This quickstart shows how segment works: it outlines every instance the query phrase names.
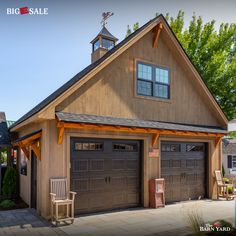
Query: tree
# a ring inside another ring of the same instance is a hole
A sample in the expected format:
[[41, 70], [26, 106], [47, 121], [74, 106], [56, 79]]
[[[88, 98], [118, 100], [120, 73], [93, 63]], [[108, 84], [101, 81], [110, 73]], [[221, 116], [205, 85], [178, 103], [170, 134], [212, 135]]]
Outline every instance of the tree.
[[166, 13], [166, 19], [181, 44], [202, 77], [204, 81], [218, 102], [228, 118], [228, 119], [232, 119], [236, 117], [236, 24], [221, 23], [220, 28], [216, 30], [215, 21], [213, 20], [204, 24], [201, 16], [197, 17], [194, 13], [187, 28], [185, 28], [184, 15], [183, 11], [180, 10], [176, 18], [170, 16]]

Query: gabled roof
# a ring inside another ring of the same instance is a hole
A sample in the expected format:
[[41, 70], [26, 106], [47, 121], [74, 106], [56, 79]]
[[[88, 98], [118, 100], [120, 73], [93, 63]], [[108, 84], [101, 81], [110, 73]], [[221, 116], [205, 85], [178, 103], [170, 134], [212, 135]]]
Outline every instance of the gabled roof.
[[100, 36], [110, 39], [114, 41], [115, 41], [119, 40], [109, 32], [105, 26], [103, 26], [103, 27], [96, 37], [90, 42], [92, 43]]
[[220, 133], [224, 134], [228, 132], [227, 131], [222, 129], [223, 128], [212, 126], [208, 126], [192, 125], [175, 123], [167, 122], [154, 121], [135, 119], [120, 118], [103, 116], [91, 115], [83, 114], [79, 114], [60, 112], [56, 112], [56, 115], [59, 121], [69, 122], [76, 123], [86, 123], [104, 125], [112, 125], [119, 126], [132, 127], [147, 128], [151, 128], [163, 130], [167, 130], [188, 131], [199, 132], [216, 133]]
[[11, 129], [15, 127], [21, 123], [25, 121], [34, 115], [42, 110], [64, 93], [74, 85], [88, 74], [94, 70], [99, 66], [101, 67], [102, 64], [106, 62], [107, 59], [118, 53], [119, 49], [123, 48], [124, 47], [137, 37], [142, 34], [143, 31], [150, 26], [159, 20], [163, 21], [167, 26], [169, 30], [174, 37], [178, 45], [182, 50], [182, 51], [189, 61], [194, 70], [197, 72], [201, 80], [205, 86], [207, 90], [210, 95], [209, 95], [214, 102], [213, 102], [215, 106], [219, 111], [225, 122], [228, 121], [226, 117], [215, 98], [214, 97], [207, 86], [201, 78], [199, 73], [197, 71], [197, 70], [191, 61], [176, 37], [163, 16], [164, 15], [159, 15], [145, 24], [122, 41], [110, 50], [102, 57], [88, 66], [63, 85], [49, 96], [32, 109], [13, 124], [10, 128]]

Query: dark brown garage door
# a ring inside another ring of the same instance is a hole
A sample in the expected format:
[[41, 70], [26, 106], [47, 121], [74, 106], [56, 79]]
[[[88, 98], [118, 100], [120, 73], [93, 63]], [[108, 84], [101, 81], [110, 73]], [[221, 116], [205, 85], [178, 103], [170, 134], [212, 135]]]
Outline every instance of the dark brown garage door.
[[100, 139], [89, 139], [71, 138], [71, 189], [77, 192], [75, 204], [75, 213], [85, 213], [101, 211], [119, 208], [133, 207], [139, 205], [140, 201], [140, 145], [139, 141], [116, 140]]
[[206, 189], [206, 171], [205, 173], [206, 165], [206, 154], [206, 145], [203, 143], [192, 143], [162, 142], [161, 147], [161, 176], [165, 179], [166, 185], [166, 202], [168, 203], [178, 201], [188, 200], [193, 199], [197, 199], [205, 197]]

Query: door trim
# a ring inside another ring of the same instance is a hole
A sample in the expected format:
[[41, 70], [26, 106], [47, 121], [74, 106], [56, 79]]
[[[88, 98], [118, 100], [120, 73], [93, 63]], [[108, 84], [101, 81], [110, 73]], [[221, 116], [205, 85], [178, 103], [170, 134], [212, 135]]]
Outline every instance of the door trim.
[[[31, 172], [30, 183], [30, 208], [38, 209], [37, 208], [37, 186], [38, 182], [37, 177], [37, 166], [38, 166], [37, 162], [37, 158], [32, 149], [31, 151], [31, 169], [30, 174]], [[35, 182], [35, 186], [33, 187], [34, 182]]]

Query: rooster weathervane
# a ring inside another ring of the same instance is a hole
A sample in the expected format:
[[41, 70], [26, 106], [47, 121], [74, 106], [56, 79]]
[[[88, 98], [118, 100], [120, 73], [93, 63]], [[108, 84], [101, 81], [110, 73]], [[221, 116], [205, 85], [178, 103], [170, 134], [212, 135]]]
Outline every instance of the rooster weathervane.
[[107, 20], [112, 16], [115, 14], [112, 12], [103, 12], [102, 15], [102, 19], [101, 23], [103, 27], [107, 24]]

